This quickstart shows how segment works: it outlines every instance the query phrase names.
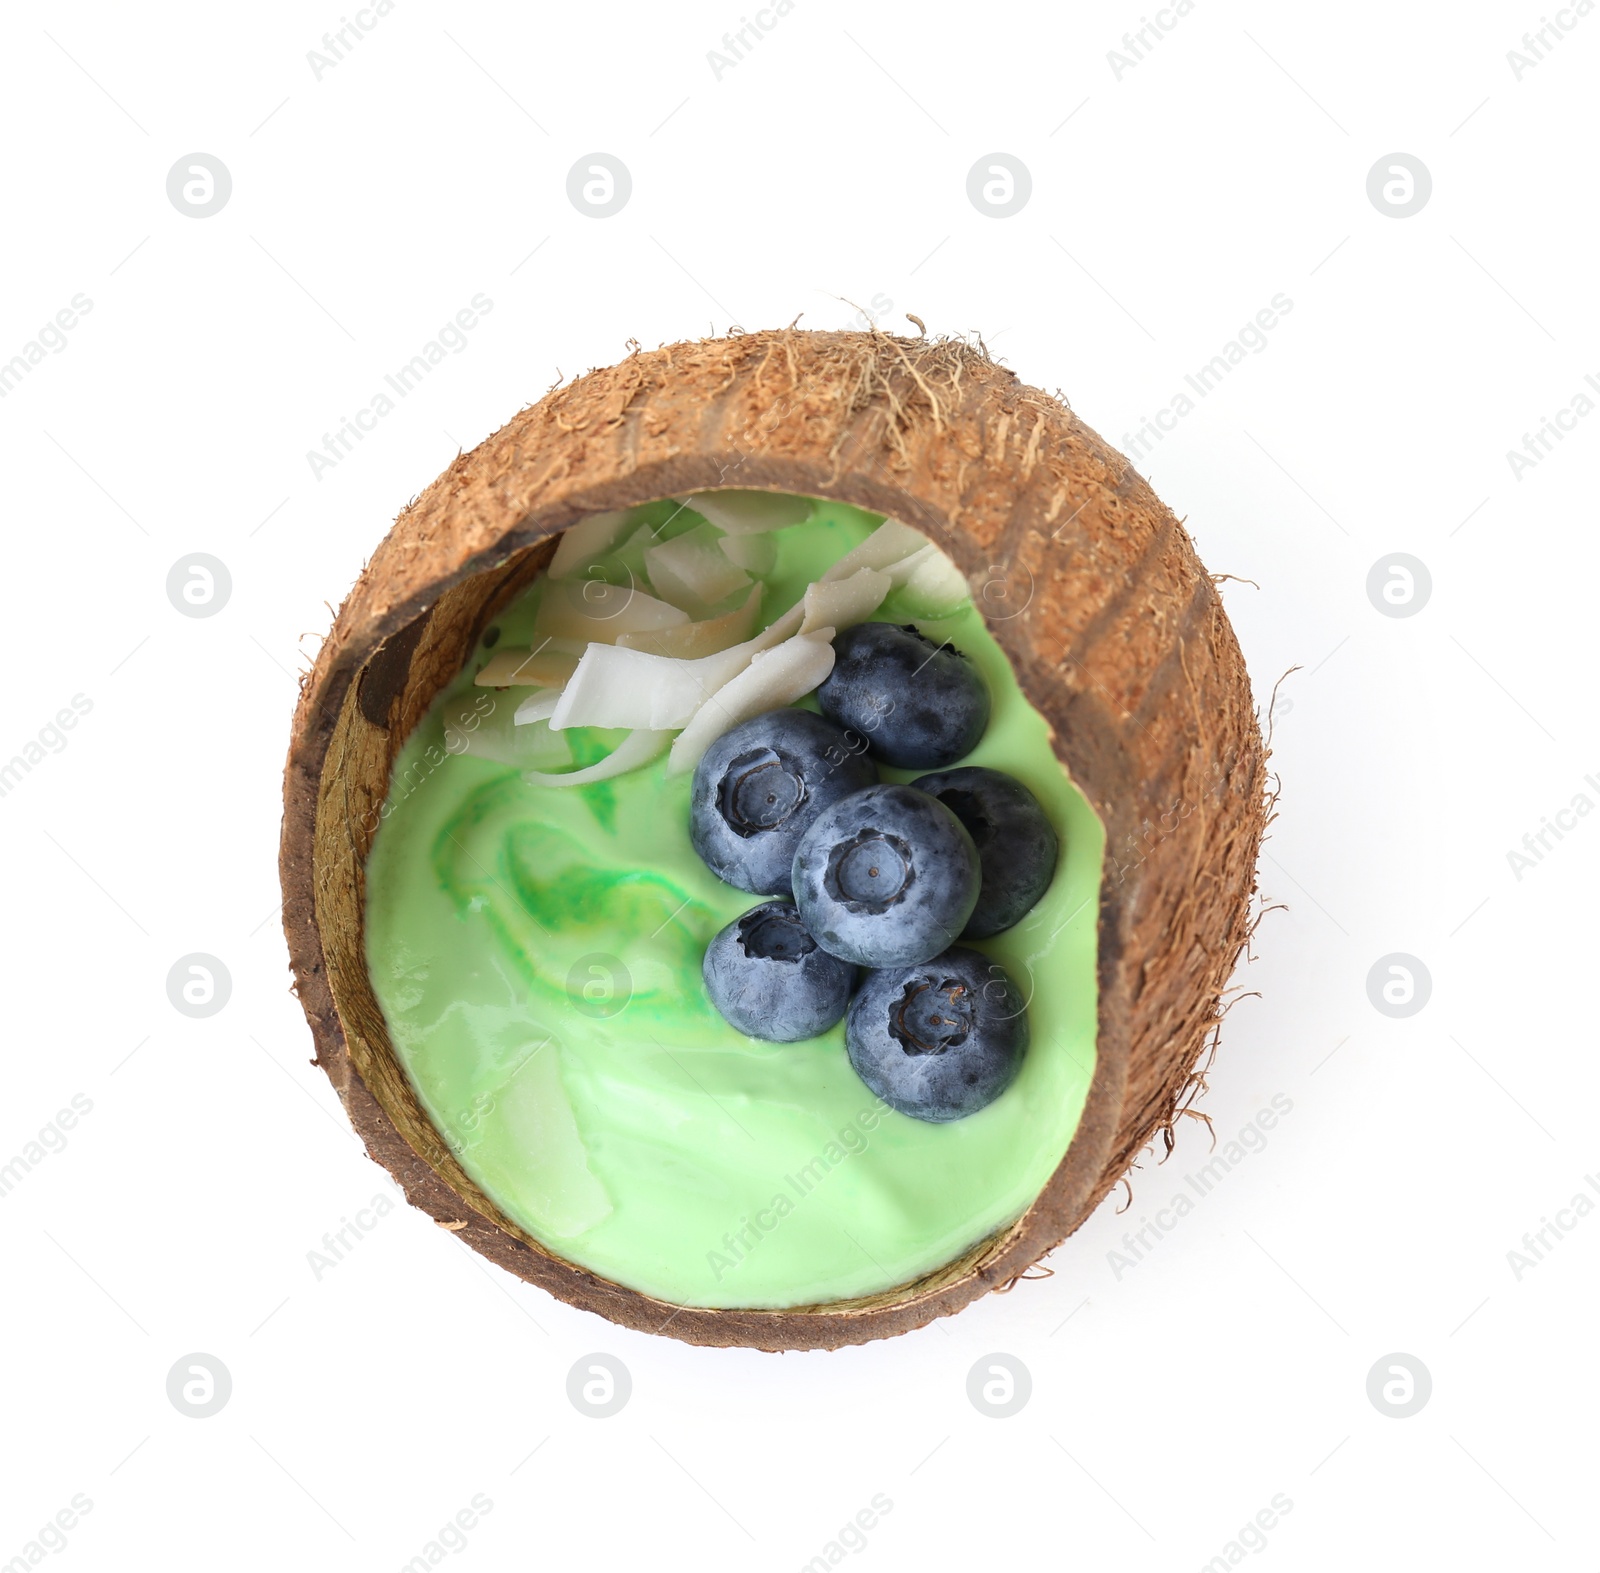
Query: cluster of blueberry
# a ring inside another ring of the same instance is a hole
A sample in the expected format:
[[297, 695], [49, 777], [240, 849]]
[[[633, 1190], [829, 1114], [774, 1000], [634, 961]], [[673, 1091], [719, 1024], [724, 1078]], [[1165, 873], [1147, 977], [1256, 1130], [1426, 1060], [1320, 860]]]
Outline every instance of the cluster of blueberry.
[[[710, 870], [737, 888], [772, 897], [723, 928], [707, 949], [702, 972], [712, 1003], [740, 1032], [787, 1043], [823, 1033], [846, 1015], [847, 1054], [865, 1084], [894, 1109], [927, 1122], [954, 1121], [989, 1104], [1011, 1085], [1028, 1044], [1028, 1024], [1022, 991], [996, 962], [955, 940], [987, 938], [1015, 924], [1045, 893], [1059, 852], [1057, 836], [1036, 799], [1014, 777], [983, 767], [950, 768], [979, 742], [990, 718], [990, 696], [970, 659], [950, 644], [936, 644], [912, 627], [868, 621], [837, 636], [835, 666], [815, 694], [822, 713], [778, 708], [737, 725], [710, 746], [697, 768], [691, 795], [691, 840]], [[878, 783], [874, 759], [899, 769], [932, 769], [910, 785]]]

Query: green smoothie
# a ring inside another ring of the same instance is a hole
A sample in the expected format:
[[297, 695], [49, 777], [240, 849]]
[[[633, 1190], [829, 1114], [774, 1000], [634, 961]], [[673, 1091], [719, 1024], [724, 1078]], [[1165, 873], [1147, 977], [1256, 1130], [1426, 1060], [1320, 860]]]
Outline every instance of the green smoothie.
[[[1065, 1154], [1081, 1116], [1095, 1067], [1097, 911], [1104, 830], [1053, 754], [1046, 723], [1021, 692], [1007, 660], [970, 604], [944, 618], [914, 617], [929, 636], [949, 640], [976, 661], [993, 695], [992, 723], [979, 747], [963, 761], [1010, 772], [1036, 795], [1061, 837], [1062, 857], [1050, 890], [1017, 926], [975, 946], [1001, 964], [1027, 995], [1032, 1040], [1018, 1079], [994, 1104], [952, 1124], [926, 1124], [887, 1109], [859, 1081], [846, 1056], [843, 1024], [805, 1043], [773, 1044], [741, 1036], [708, 1003], [699, 969], [706, 945], [718, 930], [762, 899], [720, 883], [697, 858], [687, 834], [691, 775], [668, 776], [666, 755], [615, 779], [573, 788], [529, 785], [521, 768], [555, 769], [547, 755], [509, 763], [458, 750], [465, 716], [516, 747], [509, 714], [530, 691], [475, 688], [472, 678], [498, 647], [527, 646], [543, 581], [507, 610], [401, 751], [367, 870], [366, 943], [369, 972], [398, 1056], [431, 1119], [468, 1174], [509, 1217], [563, 1258], [641, 1292], [694, 1307], [781, 1308], [876, 1293], [930, 1272], [1025, 1211]], [[817, 502], [809, 521], [779, 531], [757, 628], [781, 616], [819, 575], [882, 521], [845, 505]], [[578, 767], [599, 760], [625, 734], [537, 728]], [[909, 622], [916, 612], [896, 590], [874, 617]], [[625, 546], [596, 570], [620, 583], [633, 569]], [[917, 772], [881, 769], [883, 780], [912, 780]]]

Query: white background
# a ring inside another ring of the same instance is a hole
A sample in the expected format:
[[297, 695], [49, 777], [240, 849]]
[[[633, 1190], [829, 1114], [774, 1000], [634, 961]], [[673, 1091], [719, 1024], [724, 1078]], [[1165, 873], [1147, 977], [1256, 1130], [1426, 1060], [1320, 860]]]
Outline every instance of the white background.
[[[1597, 18], [1585, 15], [1520, 81], [1508, 60], [1537, 6], [1291, 8], [1203, 0], [1120, 78], [1106, 56], [1141, 19], [1133, 4], [935, 10], [801, 0], [720, 80], [707, 58], [741, 14], [712, 4], [551, 8], [400, 1], [333, 70], [310, 66], [335, 5], [7, 8], [2, 360], [81, 291], [94, 307], [1, 403], [7, 636], [0, 759], [22, 749], [78, 693], [93, 710], [1, 800], [8, 1006], [0, 1162], [20, 1152], [76, 1093], [94, 1107], [0, 1202], [4, 1278], [0, 1565], [78, 1492], [94, 1504], [49, 1559], [85, 1568], [400, 1569], [478, 1492], [494, 1504], [449, 1565], [800, 1569], [878, 1492], [894, 1506], [847, 1561], [903, 1570], [976, 1564], [1199, 1569], [1279, 1492], [1293, 1503], [1250, 1564], [1591, 1568], [1597, 1217], [1585, 1216], [1519, 1279], [1506, 1255], [1596, 1174], [1592, 918], [1600, 823], [1585, 818], [1518, 880], [1506, 855], [1600, 775], [1592, 697], [1597, 414], [1518, 479], [1505, 455], [1599, 375], [1592, 164]], [[1284, 791], [1261, 879], [1273, 899], [1201, 1106], [1227, 1138], [1280, 1093], [1294, 1105], [1267, 1142], [1120, 1277], [1107, 1255], [1208, 1159], [1199, 1122], [1051, 1258], [1054, 1273], [915, 1335], [830, 1355], [705, 1350], [625, 1332], [504, 1276], [402, 1206], [319, 1280], [307, 1252], [387, 1185], [347, 1129], [288, 984], [275, 878], [281, 770], [299, 668], [395, 512], [447, 464], [563, 376], [711, 328], [849, 324], [860, 306], [983, 337], [1026, 381], [1061, 391], [1117, 445], [1279, 292], [1293, 311], [1139, 466], [1187, 523], [1224, 590], [1262, 705], [1284, 671], [1273, 757]], [[320, 480], [305, 456], [479, 291], [494, 304], [459, 352]], [[226, 1009], [193, 1021], [167, 1003], [167, 970], [191, 951], [221, 957], [233, 977]], [[197, 550], [228, 565], [233, 593], [216, 617], [180, 617], [164, 592], [169, 568]], [[586, 1418], [566, 1398], [567, 1371], [593, 1351], [626, 1363], [633, 1397], [614, 1419]], [[987, 1418], [967, 1400], [968, 1370], [995, 1351], [1026, 1364], [1033, 1396], [1012, 1419]], [[1414, 617], [1381, 616], [1365, 591], [1369, 569], [1396, 551], [1427, 564], [1432, 598]], [[1421, 959], [1433, 980], [1426, 1008], [1396, 1020], [1369, 1003], [1368, 969], [1396, 951]], [[597, 150], [628, 166], [632, 200], [603, 221], [568, 202], [567, 170]], [[199, 150], [232, 172], [227, 207], [195, 220], [167, 200], [168, 169]], [[1397, 220], [1368, 200], [1368, 169], [1398, 149], [1432, 172], [1427, 207]], [[168, 1403], [167, 1371], [195, 1351], [229, 1368], [232, 1399], [208, 1420]], [[1002, 220], [968, 201], [968, 169], [998, 150], [1028, 166], [1032, 199]], [[1428, 1406], [1395, 1420], [1367, 1399], [1368, 1370], [1397, 1351], [1432, 1372]]]

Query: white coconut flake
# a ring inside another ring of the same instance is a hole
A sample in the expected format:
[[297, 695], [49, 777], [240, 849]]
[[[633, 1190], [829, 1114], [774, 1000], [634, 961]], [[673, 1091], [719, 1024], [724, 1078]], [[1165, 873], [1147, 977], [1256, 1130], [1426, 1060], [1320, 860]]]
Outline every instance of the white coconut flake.
[[555, 553], [546, 571], [547, 578], [554, 580], [562, 579], [611, 549], [627, 529], [631, 518], [631, 509], [590, 515], [567, 529], [558, 541]]
[[535, 641], [544, 635], [612, 645], [624, 634], [683, 625], [690, 620], [687, 612], [649, 594], [636, 586], [615, 586], [596, 580], [565, 580], [546, 583], [535, 623]]
[[[695, 659], [671, 659], [624, 646], [591, 648], [565, 691], [573, 696], [570, 705], [552, 718], [556, 729], [578, 725], [637, 726], [660, 728], [686, 725], [711, 697], [745, 670], [755, 658], [794, 637], [803, 622], [804, 603], [798, 603], [763, 632], [738, 645]], [[614, 648], [616, 655], [639, 658], [626, 667], [601, 651]], [[587, 719], [592, 715], [623, 719]], [[682, 717], [676, 721], [665, 719], [673, 714]]]
[[538, 691], [518, 705], [513, 715], [513, 725], [520, 726], [548, 720], [552, 716], [561, 696], [561, 689], [550, 688]]
[[828, 568], [821, 577], [824, 583], [848, 578], [863, 567], [883, 570], [929, 545], [927, 537], [910, 527], [891, 519], [887, 519], [859, 545]]
[[853, 626], [867, 619], [879, 606], [892, 587], [889, 574], [869, 568], [861, 568], [847, 579], [832, 582], [818, 581], [808, 586], [803, 599], [803, 614], [799, 633], [807, 634], [829, 625], [837, 630]]
[[517, 648], [497, 651], [475, 676], [474, 683], [481, 687], [559, 687], [570, 678], [578, 662], [578, 655], [570, 650], [557, 648], [558, 641], [543, 641], [538, 649]]
[[767, 649], [799, 633], [804, 616], [804, 598], [747, 643], [752, 654]]
[[893, 586], [897, 588], [903, 586], [920, 565], [929, 560], [939, 549], [929, 541], [919, 550], [889, 565], [883, 570], [889, 577]]
[[553, 730], [584, 726], [670, 729], [685, 726], [712, 695], [746, 667], [757, 652], [755, 640], [693, 660], [676, 659], [622, 646], [591, 645], [579, 663], [550, 719]]
[[594, 644], [587, 650], [549, 717], [554, 732], [577, 726], [595, 726], [611, 728], [668, 728], [684, 725], [700, 699], [683, 670], [688, 663], [618, 646]]
[[764, 591], [764, 585], [752, 584], [744, 603], [739, 607], [718, 617], [682, 624], [675, 627], [623, 635], [615, 642], [621, 647], [679, 659], [693, 659], [720, 652], [750, 638]]
[[809, 693], [825, 680], [834, 665], [833, 628], [825, 627], [792, 638], [753, 657], [748, 667], [713, 694], [679, 735], [669, 758], [668, 774], [680, 774], [693, 769], [712, 742], [728, 730], [755, 715], [789, 704]]
[[750, 534], [740, 536], [726, 535], [719, 542], [719, 550], [737, 567], [758, 575], [769, 573], [775, 565], [777, 552], [776, 543], [770, 534]]
[[657, 595], [687, 611], [712, 605], [751, 583], [749, 575], [721, 552], [719, 532], [706, 524], [644, 551], [645, 568]]
[[930, 548], [933, 555], [924, 558], [920, 553], [915, 566], [904, 582], [905, 595], [927, 616], [941, 616], [955, 610], [970, 598], [970, 590], [966, 579], [952, 559], [936, 548]]
[[730, 488], [692, 494], [679, 499], [727, 534], [733, 536], [759, 534], [802, 522], [809, 517], [813, 506], [812, 499], [784, 493]]
[[573, 787], [587, 785], [630, 772], [655, 758], [669, 746], [673, 734], [667, 730], [656, 731], [639, 729], [631, 732], [612, 753], [594, 764], [571, 772], [559, 773], [531, 770], [524, 772], [524, 780], [536, 786]]

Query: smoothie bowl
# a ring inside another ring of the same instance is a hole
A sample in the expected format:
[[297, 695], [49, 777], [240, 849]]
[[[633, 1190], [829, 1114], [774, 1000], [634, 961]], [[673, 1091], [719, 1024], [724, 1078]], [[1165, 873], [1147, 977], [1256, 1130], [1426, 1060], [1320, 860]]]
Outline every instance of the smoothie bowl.
[[1242, 663], [1215, 591], [1182, 528], [1129, 466], [1065, 409], [961, 342], [785, 330], [643, 352], [554, 392], [457, 463], [402, 515], [341, 610], [301, 695], [286, 778], [284, 912], [299, 993], [325, 1067], [370, 1152], [439, 1223], [508, 1270], [615, 1322], [700, 1343], [777, 1349], [839, 1346], [906, 1331], [1012, 1282], [1071, 1231], [1186, 1104], [1247, 926], [1265, 799], [1263, 754]]

